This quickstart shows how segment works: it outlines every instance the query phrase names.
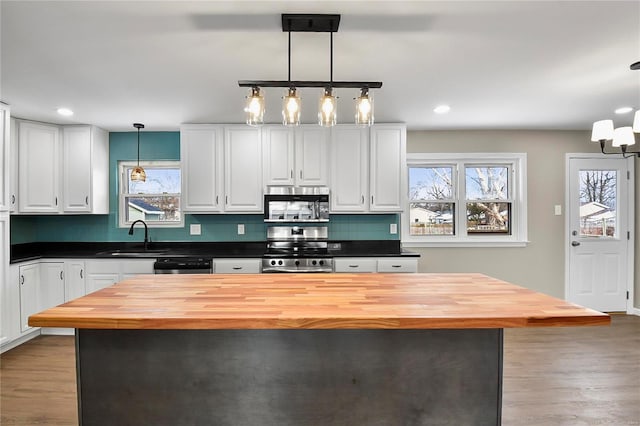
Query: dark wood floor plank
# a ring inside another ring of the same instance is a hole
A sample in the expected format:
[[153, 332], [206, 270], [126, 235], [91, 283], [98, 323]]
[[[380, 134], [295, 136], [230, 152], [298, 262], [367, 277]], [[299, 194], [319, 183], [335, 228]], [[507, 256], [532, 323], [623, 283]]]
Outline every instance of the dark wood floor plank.
[[[505, 329], [505, 342], [503, 405], [503, 426], [591, 426], [595, 425], [640, 426], [640, 316], [613, 315], [611, 327], [573, 327]], [[0, 425], [77, 425], [77, 412], [75, 378], [75, 359], [73, 338], [64, 336], [41, 336], [0, 356]]]

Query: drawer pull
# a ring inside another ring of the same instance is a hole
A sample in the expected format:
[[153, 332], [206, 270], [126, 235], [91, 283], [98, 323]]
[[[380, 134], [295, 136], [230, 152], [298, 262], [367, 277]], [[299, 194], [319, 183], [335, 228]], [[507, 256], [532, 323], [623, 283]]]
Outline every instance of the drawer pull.
[[231, 269], [235, 270], [241, 270], [244, 268], [242, 267], [236, 266]]
[[400, 268], [403, 266], [401, 265], [390, 265], [394, 268]]
[[359, 265], [347, 265], [351, 268], [355, 268], [359, 267]]

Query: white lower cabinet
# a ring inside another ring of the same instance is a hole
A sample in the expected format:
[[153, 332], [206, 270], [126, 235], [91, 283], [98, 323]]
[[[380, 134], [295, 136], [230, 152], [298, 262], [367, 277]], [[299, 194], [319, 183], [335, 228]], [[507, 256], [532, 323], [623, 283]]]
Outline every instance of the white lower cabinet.
[[417, 273], [417, 266], [418, 260], [417, 258], [397, 257], [389, 257], [387, 258], [379, 258], [377, 262], [377, 271], [380, 272], [413, 273]]
[[142, 274], [153, 274], [153, 264], [156, 259], [124, 259], [120, 260], [116, 259], [99, 259], [95, 260], [88, 260], [85, 262], [86, 270], [86, 293], [88, 294], [110, 286], [118, 282], [131, 277]]
[[355, 272], [363, 273], [370, 272], [370, 273], [377, 272], [377, 262], [376, 258], [334, 258], [334, 272], [338, 273]]
[[18, 271], [19, 299], [19, 332], [23, 333], [28, 331], [32, 328], [28, 325], [28, 317], [40, 311], [39, 293], [40, 283], [40, 264], [37, 262], [19, 266]]
[[65, 261], [64, 272], [65, 298], [65, 302], [81, 297], [86, 295], [85, 274], [85, 262], [73, 260], [74, 261]]
[[213, 272], [222, 274], [235, 273], [261, 273], [261, 258], [225, 259], [221, 258], [213, 260]]
[[370, 257], [355, 257], [353, 258], [334, 258], [334, 272], [338, 273], [359, 272], [402, 273], [417, 273], [418, 258], [408, 257], [384, 257], [380, 258]]

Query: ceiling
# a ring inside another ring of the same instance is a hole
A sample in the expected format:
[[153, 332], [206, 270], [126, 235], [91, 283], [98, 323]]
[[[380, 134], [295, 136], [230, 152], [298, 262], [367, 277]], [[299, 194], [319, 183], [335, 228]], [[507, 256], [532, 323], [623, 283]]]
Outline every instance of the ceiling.
[[[144, 122], [147, 130], [177, 130], [181, 123], [242, 123], [244, 103], [249, 89], [238, 87], [238, 80], [287, 80], [287, 33], [282, 32], [281, 13], [341, 13], [340, 29], [334, 36], [334, 80], [383, 81], [383, 88], [374, 90], [376, 122], [406, 122], [409, 129], [590, 129], [592, 121], [612, 117], [617, 125], [631, 125], [632, 115], [614, 116], [613, 109], [623, 106], [640, 107], [640, 71], [631, 71], [629, 66], [640, 59], [640, 1], [588, 1], [343, 1], [339, 2], [317, 1], [193, 1], [0, 1], [1, 27], [0, 99], [11, 105], [13, 116], [61, 124], [91, 123], [112, 131], [133, 131], [132, 122]], [[329, 80], [329, 33], [292, 33], [292, 80]], [[338, 89], [338, 123], [352, 122], [355, 89]], [[265, 122], [279, 123], [283, 89], [265, 89], [267, 104]], [[319, 89], [301, 89], [304, 123], [316, 122]], [[59, 116], [55, 110], [62, 105], [76, 111], [70, 119]], [[450, 104], [451, 112], [442, 116], [433, 112], [434, 106]]]

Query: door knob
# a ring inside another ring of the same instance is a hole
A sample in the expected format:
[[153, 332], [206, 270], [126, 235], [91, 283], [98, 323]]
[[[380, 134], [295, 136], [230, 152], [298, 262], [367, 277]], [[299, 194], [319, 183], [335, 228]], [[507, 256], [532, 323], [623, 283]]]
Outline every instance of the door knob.
[[574, 247], [579, 246], [581, 243], [577, 241], [572, 241], [571, 244]]

